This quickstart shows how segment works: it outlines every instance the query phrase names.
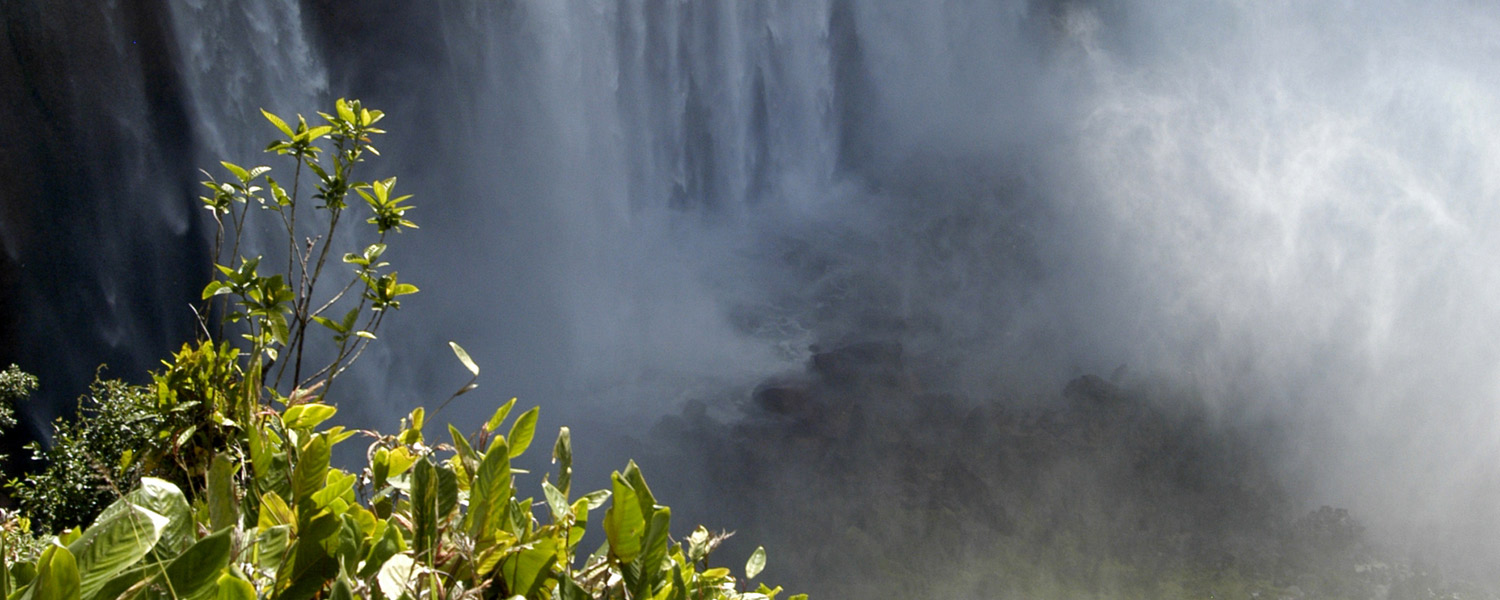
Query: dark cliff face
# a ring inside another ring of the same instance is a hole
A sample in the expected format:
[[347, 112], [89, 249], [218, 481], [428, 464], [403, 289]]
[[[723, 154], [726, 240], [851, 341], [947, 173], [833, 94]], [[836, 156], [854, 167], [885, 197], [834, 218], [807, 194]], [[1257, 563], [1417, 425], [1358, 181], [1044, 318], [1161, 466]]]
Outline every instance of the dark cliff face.
[[0, 167], [0, 239], [4, 239], [0, 263], [0, 364], [16, 363], [41, 377], [40, 401], [26, 408], [32, 422], [47, 420], [84, 391], [100, 364], [109, 364], [111, 376], [138, 378], [193, 332], [189, 304], [207, 271], [202, 231], [194, 206], [193, 133], [176, 62], [173, 34], [164, 3], [145, 1], [108, 6], [95, 3], [8, 2], [0, 10], [5, 22], [0, 49]]

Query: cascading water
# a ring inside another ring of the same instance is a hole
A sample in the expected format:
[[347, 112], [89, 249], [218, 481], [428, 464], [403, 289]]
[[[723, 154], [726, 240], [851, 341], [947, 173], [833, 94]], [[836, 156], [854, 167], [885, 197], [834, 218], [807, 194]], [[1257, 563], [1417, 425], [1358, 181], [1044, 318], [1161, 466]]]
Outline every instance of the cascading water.
[[[1230, 2], [683, 2], [660, 0], [337, 5], [273, 0], [222, 6], [206, 2], [64, 10], [38, 2], [5, 5], [3, 198], [10, 357], [43, 375], [44, 384], [75, 393], [101, 359], [118, 375], [138, 373], [191, 333], [186, 308], [205, 270], [193, 170], [221, 158], [251, 163], [264, 132], [256, 108], [309, 113], [324, 95], [359, 97], [393, 115], [385, 163], [416, 194], [422, 228], [392, 246], [423, 289], [350, 392], [373, 425], [448, 384], [444, 339], [459, 339], [486, 367], [485, 389], [543, 404], [554, 419], [660, 454], [642, 431], [698, 401], [707, 414], [678, 421], [763, 427], [754, 406], [801, 414], [764, 390], [802, 390], [852, 356], [874, 367], [899, 361], [901, 381], [882, 387], [885, 417], [956, 448], [1002, 435], [979, 427], [947, 441], [931, 412], [1043, 405], [1076, 374], [1117, 372], [1119, 381], [1170, 381], [1203, 397], [1209, 420], [1262, 441], [1294, 503], [1347, 505], [1393, 532], [1420, 533], [1492, 566], [1496, 540], [1497, 306], [1495, 131], [1500, 116], [1495, 10], [1395, 2], [1356, 8]], [[929, 481], [919, 474], [870, 484], [876, 489], [973, 491], [956, 481], [1013, 482], [971, 465]], [[703, 496], [702, 506], [733, 505], [703, 483], [713, 469], [678, 454], [672, 486]], [[837, 448], [886, 449], [837, 416], [808, 427]], [[800, 495], [791, 482], [779, 493], [832, 514], [874, 499]], [[800, 576], [817, 578], [821, 564], [854, 569], [817, 548], [787, 552], [813, 561]], [[787, 464], [754, 465], [761, 477], [806, 475]], [[454, 405], [445, 419], [481, 419], [485, 406]], [[799, 527], [769, 519], [754, 531]], [[616, 467], [613, 455], [580, 469]]]

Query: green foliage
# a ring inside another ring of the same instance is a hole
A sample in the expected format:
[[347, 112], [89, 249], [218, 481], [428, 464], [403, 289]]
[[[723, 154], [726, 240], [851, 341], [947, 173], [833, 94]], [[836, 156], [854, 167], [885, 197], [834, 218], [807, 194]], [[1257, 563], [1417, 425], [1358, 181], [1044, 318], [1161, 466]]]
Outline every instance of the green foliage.
[[[0, 372], [0, 430], [9, 430], [17, 424], [15, 416], [15, 407], [26, 401], [37, 388], [38, 384], [36, 377], [21, 371], [17, 365], [12, 364], [6, 369]], [[4, 460], [4, 456], [0, 454], [0, 460]]]
[[[395, 177], [365, 183], [352, 178], [356, 166], [377, 153], [370, 141], [383, 114], [340, 99], [324, 125], [311, 128], [300, 115], [295, 128], [273, 113], [263, 113], [282, 136], [266, 149], [295, 162], [290, 190], [269, 177], [271, 167], [221, 163], [229, 177], [203, 182], [213, 193], [201, 199], [217, 224], [214, 279], [203, 290], [205, 329], [238, 333], [238, 342], [204, 340], [184, 345], [146, 387], [101, 381], [80, 405], [80, 420], [56, 423], [53, 446], [33, 451], [47, 466], [9, 484], [24, 512], [2, 515], [0, 596], [22, 600], [45, 598], [207, 598], [305, 600], [313, 598], [700, 599], [772, 600], [781, 588], [745, 591], [728, 569], [708, 567], [708, 555], [725, 538], [700, 527], [680, 543], [670, 537], [671, 510], [659, 504], [633, 461], [611, 477], [611, 488], [572, 497], [572, 437], [563, 427], [552, 446], [557, 485], [541, 478], [541, 503], [517, 493], [518, 475], [511, 462], [528, 450], [537, 434], [539, 410], [533, 407], [511, 419], [512, 398], [473, 436], [448, 426], [449, 445], [425, 438], [426, 410], [412, 410], [396, 434], [351, 431], [331, 423], [338, 409], [326, 401], [327, 391], [372, 340], [384, 316], [417, 287], [399, 280], [383, 259], [387, 232], [417, 227], [407, 217], [410, 196], [392, 196]], [[320, 296], [316, 288], [352, 189], [372, 211], [363, 251], [343, 254], [353, 269], [341, 290]], [[266, 260], [238, 255], [252, 205], [279, 214], [288, 240], [286, 272], [262, 274]], [[298, 246], [297, 208], [303, 170], [311, 174], [322, 233]], [[321, 368], [302, 370], [309, 322], [328, 332], [334, 351]], [[361, 433], [372, 439], [363, 469], [347, 471], [332, 461], [335, 447]], [[592, 514], [606, 505], [602, 522], [607, 544], [584, 559], [578, 550]], [[453, 397], [474, 389], [480, 368], [459, 345], [449, 345], [472, 377]], [[765, 551], [758, 549], [747, 565], [747, 580], [765, 567]], [[32, 522], [58, 535], [38, 541], [31, 533]]]
[[36, 443], [27, 445], [40, 468], [7, 482], [7, 490], [22, 511], [40, 531], [52, 531], [85, 524], [135, 482], [139, 469], [130, 461], [133, 455], [152, 445], [162, 425], [170, 416], [155, 410], [154, 393], [149, 387], [129, 385], [118, 381], [96, 381], [88, 394], [79, 400], [76, 419], [59, 419], [53, 425], [53, 439], [49, 448]]
[[[66, 534], [39, 556], [21, 557], [1, 577], [24, 597], [108, 598], [139, 595], [205, 598], [216, 595], [297, 600], [323, 596], [400, 599], [462, 597], [720, 599], [775, 599], [781, 589], [743, 590], [727, 568], [708, 568], [708, 556], [724, 538], [700, 527], [679, 543], [669, 538], [670, 508], [658, 504], [635, 463], [612, 475], [612, 488], [574, 498], [544, 481], [547, 508], [543, 517], [515, 491], [509, 438], [482, 430], [474, 438], [459, 436], [454, 446], [427, 444], [421, 434], [421, 409], [413, 413], [397, 435], [375, 435], [366, 468], [355, 473], [330, 464], [331, 449], [353, 435], [340, 426], [323, 427], [335, 408], [313, 402], [300, 411], [268, 411], [258, 415], [250, 435], [264, 460], [237, 465], [227, 454], [218, 455], [207, 475], [207, 495], [191, 501], [174, 483], [150, 477], [101, 512], [88, 528]], [[607, 545], [580, 562], [578, 547], [591, 513], [606, 504], [604, 523]], [[764, 568], [766, 552], [758, 548], [746, 566], [747, 580]], [[526, 433], [529, 411], [514, 421], [511, 431]], [[566, 430], [557, 441], [572, 456]]]

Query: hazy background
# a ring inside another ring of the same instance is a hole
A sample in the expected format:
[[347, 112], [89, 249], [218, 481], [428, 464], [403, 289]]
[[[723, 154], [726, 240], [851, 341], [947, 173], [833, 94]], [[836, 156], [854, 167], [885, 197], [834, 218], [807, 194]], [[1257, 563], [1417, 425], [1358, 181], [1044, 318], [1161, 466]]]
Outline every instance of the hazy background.
[[[697, 402], [714, 423], [736, 423], [757, 385], [804, 376], [815, 353], [862, 343], [894, 344], [921, 390], [955, 396], [958, 407], [1043, 404], [1078, 374], [1170, 383], [1202, 397], [1212, 420], [1275, 442], [1264, 449], [1298, 506], [1345, 505], [1390, 535], [1413, 535], [1491, 566], [1500, 554], [1497, 383], [1500, 103], [1500, 13], [1481, 3], [1124, 2], [663, 1], [360, 3], [259, 0], [224, 6], [185, 0], [80, 6], [10, 1], [0, 53], [0, 151], [4, 359], [40, 373], [49, 402], [32, 416], [43, 420], [81, 391], [101, 361], [117, 376], [135, 376], [192, 334], [188, 302], [202, 286], [207, 220], [196, 210], [195, 169], [223, 158], [250, 164], [268, 136], [256, 108], [309, 113], [336, 96], [358, 97], [390, 114], [379, 171], [399, 175], [423, 228], [394, 240], [390, 257], [422, 290], [396, 318], [339, 405], [365, 423], [387, 425], [414, 404], [434, 402], [463, 379], [443, 342], [459, 340], [486, 369], [481, 391], [457, 401], [443, 417], [475, 421], [512, 394], [543, 406], [548, 428], [565, 423], [609, 441], [579, 450], [595, 473], [618, 466], [659, 420]], [[656, 475], [693, 490], [699, 456]]]

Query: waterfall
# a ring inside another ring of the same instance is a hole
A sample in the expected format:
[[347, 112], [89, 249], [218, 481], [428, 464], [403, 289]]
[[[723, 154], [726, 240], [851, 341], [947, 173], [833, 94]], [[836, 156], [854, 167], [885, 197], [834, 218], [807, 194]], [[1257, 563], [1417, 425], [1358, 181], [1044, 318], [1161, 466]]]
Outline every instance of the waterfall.
[[8, 120], [3, 233], [10, 301], [4, 360], [21, 362], [47, 382], [32, 423], [48, 421], [82, 393], [100, 364], [110, 365], [106, 375], [138, 380], [172, 349], [194, 336], [191, 304], [207, 271], [204, 219], [198, 206], [197, 169], [235, 155], [251, 161], [264, 145], [257, 109], [308, 110], [326, 91], [326, 79], [305, 35], [298, 3], [270, 0], [226, 4], [176, 0], [167, 2], [64, 4], [16, 2], [6, 4], [5, 82]]
[[[114, 376], [136, 376], [191, 334], [190, 303], [207, 269], [195, 171], [223, 159], [253, 163], [267, 136], [257, 109], [309, 113], [331, 97], [358, 97], [392, 115], [379, 169], [401, 177], [423, 229], [392, 239], [390, 259], [424, 289], [391, 324], [349, 392], [371, 426], [447, 391], [455, 368], [442, 343], [457, 339], [485, 366], [485, 392], [542, 404], [552, 419], [637, 442], [663, 417], [696, 405], [720, 422], [737, 422], [758, 385], [807, 377], [809, 360], [834, 348], [896, 348], [922, 391], [962, 398], [965, 407], [1045, 405], [1073, 377], [1093, 373], [1175, 383], [1202, 395], [1215, 422], [1278, 431], [1277, 471], [1302, 502], [1339, 504], [1490, 557], [1496, 537], [1500, 302], [1500, 186], [1492, 168], [1500, 154], [1500, 14], [1490, 8], [1391, 1], [1364, 8], [1216, 1], [1123, 2], [1019, 0], [916, 3], [850, 0], [727, 2], [633, 0], [377, 3], [352, 9], [325, 2], [174, 0], [61, 7], [43, 1], [7, 3], [0, 67], [4, 146], [0, 156], [0, 279], [6, 287], [3, 358], [39, 372], [52, 402], [69, 402], [104, 360]], [[489, 407], [464, 399], [443, 418], [481, 420]]]

